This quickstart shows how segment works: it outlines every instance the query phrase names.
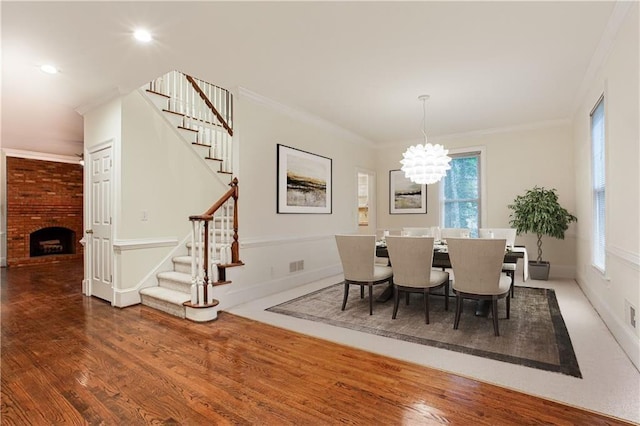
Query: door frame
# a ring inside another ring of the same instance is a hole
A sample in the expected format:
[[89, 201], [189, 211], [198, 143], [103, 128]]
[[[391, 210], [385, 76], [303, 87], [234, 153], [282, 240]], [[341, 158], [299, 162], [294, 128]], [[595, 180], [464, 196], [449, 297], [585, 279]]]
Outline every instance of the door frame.
[[[110, 139], [102, 143], [84, 149], [83, 158], [85, 159], [84, 172], [84, 215], [83, 213], [84, 234], [82, 239], [84, 242], [84, 277], [82, 285], [82, 291], [85, 296], [93, 296], [92, 287], [93, 264], [92, 239], [91, 234], [87, 234], [87, 230], [92, 228], [91, 216], [93, 205], [93, 199], [91, 182], [93, 165], [92, 156], [100, 151], [110, 148], [111, 150], [112, 159], [115, 159], [115, 143], [114, 139]], [[116, 166], [116, 161], [113, 161], [110, 171], [110, 178], [112, 183], [110, 186], [110, 213], [112, 220], [110, 231], [110, 236], [112, 243], [114, 236], [115, 221], [114, 212], [114, 194], [115, 190], [114, 179], [114, 170]], [[110, 302], [113, 306], [115, 299], [115, 286], [112, 278], [112, 289], [113, 293]], [[110, 269], [114, 276], [114, 257], [112, 254]]]
[[[356, 166], [355, 175], [356, 190], [355, 195], [355, 225], [359, 234], [365, 233], [366, 234], [376, 234], [377, 228], [377, 200], [376, 177], [376, 172], [373, 170], [357, 167]], [[358, 201], [359, 179], [359, 174], [365, 174], [369, 176], [368, 183], [368, 192], [369, 208], [368, 212], [369, 216], [369, 224], [365, 227], [361, 227], [359, 224], [359, 205]]]

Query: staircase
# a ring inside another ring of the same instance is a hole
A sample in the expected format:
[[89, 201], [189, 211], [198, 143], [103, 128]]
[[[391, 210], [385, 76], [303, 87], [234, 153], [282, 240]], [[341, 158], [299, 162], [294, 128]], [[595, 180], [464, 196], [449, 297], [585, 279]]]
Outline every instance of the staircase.
[[[226, 268], [245, 265], [239, 258], [237, 201], [238, 197], [238, 181], [235, 177], [229, 184], [231, 188], [203, 214], [189, 217], [192, 227], [191, 240], [183, 249], [183, 254], [172, 258], [173, 270], [157, 273], [158, 285], [140, 290], [142, 304], [161, 310], [175, 316], [201, 322], [215, 320], [217, 316], [219, 302], [213, 298], [214, 287], [230, 283], [226, 278]], [[231, 94], [226, 90], [178, 72], [174, 71], [151, 82], [145, 92], [159, 110], [176, 128], [183, 138], [217, 174], [233, 176], [232, 164], [233, 102]]]
[[[192, 254], [197, 256], [198, 246], [194, 252], [191, 242], [185, 245], [187, 254], [172, 258], [173, 270], [160, 272], [156, 275], [158, 283], [158, 287], [148, 287], [140, 291], [142, 304], [178, 317], [200, 322], [210, 321], [217, 318], [217, 300], [199, 308], [191, 307], [191, 297], [192, 277], [191, 270]], [[214, 282], [218, 285], [227, 284], [231, 282]]]
[[[174, 267], [172, 271], [161, 272], [156, 275], [158, 282], [158, 286], [145, 288], [140, 291], [142, 304], [165, 312], [181, 318], [187, 318], [185, 303], [191, 301], [191, 265], [190, 246], [189, 249], [189, 255], [183, 256], [177, 256], [172, 259]], [[217, 310], [211, 309], [207, 316], [211, 320], [217, 318]]]
[[233, 128], [233, 96], [227, 90], [177, 71], [172, 71], [142, 87], [145, 94], [175, 128], [185, 141], [190, 144], [200, 157], [204, 159], [208, 166], [217, 173], [232, 176], [233, 172], [232, 144]]

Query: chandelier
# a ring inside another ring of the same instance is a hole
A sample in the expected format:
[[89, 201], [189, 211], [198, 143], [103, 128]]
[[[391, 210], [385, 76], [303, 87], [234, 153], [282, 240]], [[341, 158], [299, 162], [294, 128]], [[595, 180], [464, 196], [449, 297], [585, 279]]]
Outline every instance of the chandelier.
[[405, 173], [405, 177], [417, 184], [432, 184], [440, 181], [451, 167], [449, 163], [452, 159], [447, 155], [448, 151], [441, 145], [428, 143], [426, 129], [426, 101], [431, 96], [427, 95], [422, 95], [417, 98], [423, 102], [423, 133], [425, 140], [425, 145], [420, 144], [409, 147], [403, 154], [403, 158], [400, 162], [402, 165], [401, 170]]

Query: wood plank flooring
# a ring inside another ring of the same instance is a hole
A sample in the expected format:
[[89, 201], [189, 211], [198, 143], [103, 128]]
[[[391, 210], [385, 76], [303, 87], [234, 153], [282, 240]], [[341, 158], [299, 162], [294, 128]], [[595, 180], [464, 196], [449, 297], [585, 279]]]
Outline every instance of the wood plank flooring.
[[1, 269], [1, 393], [0, 420], [3, 425], [77, 424], [106, 425], [210, 425], [214, 424], [309, 425], [348, 424], [382, 425], [447, 424], [507, 425], [540, 424], [581, 425], [628, 424], [615, 419], [450, 374], [358, 350], [224, 313], [214, 322], [201, 324], [179, 319], [140, 305], [123, 309], [114, 308], [105, 302], [81, 295], [82, 263], [66, 262], [52, 265]]

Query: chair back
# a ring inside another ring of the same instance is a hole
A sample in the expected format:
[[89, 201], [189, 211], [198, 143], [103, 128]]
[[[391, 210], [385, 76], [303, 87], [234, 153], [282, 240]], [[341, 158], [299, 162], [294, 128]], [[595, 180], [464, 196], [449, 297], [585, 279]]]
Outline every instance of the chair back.
[[375, 235], [357, 235], [336, 235], [335, 238], [344, 273], [345, 279], [352, 281], [369, 281], [373, 280], [374, 274], [375, 252], [375, 243], [376, 239]]
[[484, 295], [496, 294], [498, 291], [505, 251], [506, 239], [449, 238], [447, 242], [449, 254], [454, 276], [453, 285], [454, 289], [461, 292]]
[[434, 238], [430, 237], [387, 237], [387, 247], [394, 275], [394, 283], [401, 286], [414, 287], [429, 287], [432, 267]]
[[440, 231], [440, 235], [441, 239], [449, 240], [447, 238], [468, 238], [470, 234], [470, 230], [466, 228], [442, 228]]
[[509, 247], [514, 247], [515, 243], [516, 234], [517, 230], [513, 228], [479, 228], [479, 238], [489, 238], [506, 239], [506, 245]]
[[402, 230], [402, 235], [405, 236], [420, 236], [433, 237], [432, 230], [431, 228], [409, 227], [403, 227]]

